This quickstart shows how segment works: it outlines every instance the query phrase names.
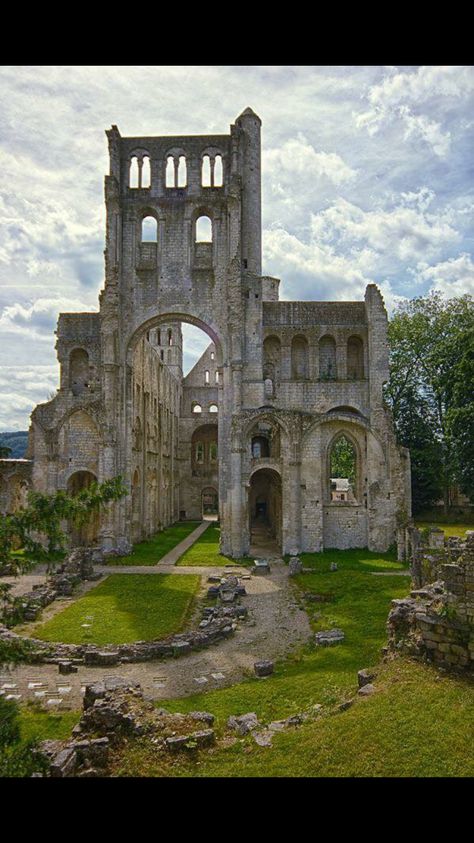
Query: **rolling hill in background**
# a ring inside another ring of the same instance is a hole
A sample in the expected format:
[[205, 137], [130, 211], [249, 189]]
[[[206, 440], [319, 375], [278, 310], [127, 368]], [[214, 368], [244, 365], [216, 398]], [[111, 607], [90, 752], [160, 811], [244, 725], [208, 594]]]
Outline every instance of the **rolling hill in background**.
[[23, 458], [27, 447], [28, 439], [28, 431], [17, 431], [15, 432], [0, 432], [0, 446], [5, 446], [11, 448], [11, 453], [8, 458]]

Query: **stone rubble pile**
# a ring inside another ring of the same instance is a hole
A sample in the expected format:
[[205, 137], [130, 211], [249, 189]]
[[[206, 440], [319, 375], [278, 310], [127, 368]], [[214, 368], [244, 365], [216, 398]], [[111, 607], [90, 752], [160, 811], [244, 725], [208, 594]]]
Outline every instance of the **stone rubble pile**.
[[[94, 573], [93, 561], [94, 551], [89, 548], [76, 548], [69, 553], [66, 560], [47, 579], [46, 583], [34, 585], [32, 590], [22, 595], [15, 608], [10, 610], [6, 609], [3, 614], [3, 620], [9, 626], [20, 622], [37, 620], [42, 610], [59, 597], [68, 597], [72, 595], [75, 589], [82, 581], [99, 579], [102, 575]], [[16, 613], [20, 608], [21, 616]]]
[[152, 739], [157, 752], [172, 753], [179, 751], [188, 751], [211, 746], [216, 742], [213, 728], [214, 716], [207, 712], [192, 712], [188, 714], [171, 713], [145, 700], [140, 685], [120, 677], [111, 677], [86, 686], [81, 720], [73, 730], [71, 739], [67, 741], [43, 741], [39, 746], [39, 754], [46, 767], [45, 776], [65, 778], [72, 777], [107, 777], [111, 750], [121, 745], [124, 740], [131, 737], [146, 736]]

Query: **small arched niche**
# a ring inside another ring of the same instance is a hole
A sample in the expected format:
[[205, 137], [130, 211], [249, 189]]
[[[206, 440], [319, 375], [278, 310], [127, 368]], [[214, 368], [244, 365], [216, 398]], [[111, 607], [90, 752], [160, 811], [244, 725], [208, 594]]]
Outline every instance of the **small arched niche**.
[[336, 350], [336, 344], [334, 338], [329, 335], [324, 335], [319, 342], [319, 375], [320, 379], [325, 381], [337, 379]]
[[72, 351], [69, 358], [69, 386], [75, 396], [83, 394], [89, 389], [90, 368], [88, 352], [85, 349], [79, 348]]
[[280, 379], [281, 363], [281, 343], [279, 338], [275, 336], [266, 337], [263, 343], [263, 376], [264, 380], [271, 380], [274, 390]]
[[347, 378], [350, 380], [360, 380], [364, 378], [364, 348], [362, 339], [357, 336], [353, 336], [348, 339], [347, 346]]
[[292, 380], [307, 380], [309, 377], [309, 360], [308, 341], [304, 336], [300, 335], [293, 338], [291, 348], [291, 362]]

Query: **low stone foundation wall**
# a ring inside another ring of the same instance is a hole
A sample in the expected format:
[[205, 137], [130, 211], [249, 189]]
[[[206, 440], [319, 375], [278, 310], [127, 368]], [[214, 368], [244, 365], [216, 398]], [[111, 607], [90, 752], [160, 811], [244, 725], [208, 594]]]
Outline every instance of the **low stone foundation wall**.
[[[197, 630], [176, 634], [161, 640], [140, 641], [127, 644], [99, 646], [91, 644], [77, 644], [51, 643], [38, 639], [21, 636], [5, 626], [0, 625], [0, 643], [15, 645], [21, 645], [28, 650], [27, 661], [31, 663], [56, 663], [60, 665], [66, 661], [71, 663], [72, 669], [81, 664], [89, 666], [111, 666], [123, 663], [147, 661], [180, 656], [197, 649], [205, 648], [232, 635], [237, 627], [237, 621], [247, 618], [247, 608], [239, 604], [240, 596], [245, 595], [245, 588], [240, 585], [237, 576], [219, 577], [219, 585], [216, 589], [217, 605], [213, 607], [207, 606], [202, 611], [202, 617]], [[227, 605], [230, 597], [233, 605]]]
[[[443, 667], [460, 671], [474, 672], [474, 532], [468, 533], [465, 542], [448, 543], [443, 549], [440, 543], [436, 557], [435, 571], [439, 574], [439, 579], [411, 592], [410, 598], [392, 601], [392, 608], [388, 618], [388, 652], [401, 652], [425, 658]], [[456, 562], [443, 562], [443, 552], [444, 560], [456, 558]]]
[[174, 635], [160, 641], [141, 641], [128, 644], [102, 646], [50, 643], [37, 639], [21, 636], [4, 626], [0, 626], [0, 641], [7, 643], [25, 642], [29, 649], [28, 662], [33, 663], [60, 663], [67, 660], [77, 665], [81, 664], [103, 666], [131, 662], [140, 662], [180, 656], [197, 649], [205, 648], [232, 635], [237, 627], [233, 618], [226, 611], [226, 615], [209, 622], [204, 630], [195, 631]]

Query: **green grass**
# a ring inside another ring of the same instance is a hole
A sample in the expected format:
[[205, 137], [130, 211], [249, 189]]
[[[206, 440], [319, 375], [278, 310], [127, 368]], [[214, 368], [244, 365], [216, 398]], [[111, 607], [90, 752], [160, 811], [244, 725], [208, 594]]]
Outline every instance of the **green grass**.
[[253, 559], [246, 557], [237, 560], [220, 554], [219, 550], [220, 528], [218, 524], [210, 522], [210, 526], [201, 535], [197, 540], [180, 558], [176, 564], [179, 566], [223, 566], [231, 564], [236, 565], [248, 565], [253, 564]]
[[197, 521], [190, 522], [178, 522], [170, 527], [165, 529], [148, 540], [139, 543], [135, 545], [131, 554], [124, 557], [111, 557], [108, 563], [112, 566], [139, 566], [137, 565], [149, 566], [156, 565], [162, 558], [165, 555], [197, 528], [201, 522]]
[[27, 706], [19, 707], [19, 717], [20, 733], [22, 742], [26, 742], [33, 739], [40, 741], [48, 739], [61, 740], [69, 738], [73, 727], [78, 723], [81, 713], [77, 711], [54, 712], [54, 713], [40, 710], [35, 706]]
[[[111, 644], [128, 643], [139, 640], [153, 640], [180, 631], [189, 616], [194, 597], [200, 584], [200, 576], [189, 575], [151, 574], [117, 574], [111, 576], [48, 621], [34, 628], [33, 636], [48, 641], [81, 644], [87, 643], [100, 644]], [[84, 628], [85, 623], [91, 626]]]
[[[411, 586], [408, 576], [390, 576], [390, 571], [404, 570], [393, 554], [378, 554], [360, 550], [303, 555], [303, 564], [315, 571], [295, 578], [299, 595], [312, 592], [329, 597], [329, 602], [305, 602], [313, 630], [341, 627], [347, 636], [342, 644], [328, 648], [306, 647], [276, 666], [275, 674], [264, 681], [251, 678], [229, 688], [158, 703], [173, 711], [208, 710], [215, 714], [218, 735], [223, 733], [228, 715], [255, 711], [263, 723], [305, 710], [317, 702], [324, 706], [318, 720], [274, 736], [272, 749], [258, 747], [249, 736], [231, 745], [199, 753], [199, 764], [187, 758], [172, 760], [157, 755], [146, 740], [131, 742], [116, 759], [114, 774], [123, 776], [274, 777], [472, 776], [474, 772], [474, 758], [471, 749], [474, 738], [474, 720], [470, 715], [474, 701], [474, 683], [437, 672], [433, 667], [403, 659], [380, 665], [380, 649], [386, 642], [386, 621], [391, 599], [407, 595]], [[342, 700], [355, 696], [358, 670], [365, 667], [377, 667], [376, 694], [366, 699], [357, 698], [350, 709], [339, 713], [337, 706]], [[338, 561], [338, 571], [329, 572], [329, 562]], [[386, 576], [372, 576], [370, 572], [384, 572]]]
[[[386, 640], [386, 622], [391, 599], [405, 596], [410, 590], [410, 579], [403, 576], [371, 576], [370, 571], [402, 570], [402, 564], [397, 562], [391, 553], [379, 554], [356, 550], [301, 555], [304, 565], [314, 567], [314, 573], [301, 575], [295, 578], [300, 598], [306, 592], [330, 595], [332, 602], [304, 603], [315, 631], [336, 626], [342, 628], [346, 636], [343, 644], [329, 648], [307, 648], [278, 665], [274, 675], [265, 681], [250, 679], [232, 687], [163, 703], [174, 710], [209, 709], [223, 722], [229, 714], [256, 711], [259, 716], [268, 720], [290, 715], [316, 703], [332, 705], [355, 689], [357, 670], [376, 664], [380, 657], [380, 651]], [[329, 563], [338, 560], [338, 571], [329, 573]], [[291, 615], [286, 624], [291, 626]], [[321, 612], [320, 619], [314, 616]]]
[[437, 522], [423, 521], [415, 521], [416, 528], [423, 529], [433, 527], [437, 527], [444, 531], [446, 537], [456, 536], [461, 537], [465, 536], [466, 531], [470, 530], [474, 530], [474, 526], [472, 523], [471, 525], [463, 523], [457, 524], [453, 524]]
[[312, 723], [275, 735], [272, 748], [259, 748], [249, 736], [226, 748], [218, 748], [199, 754], [199, 764], [188, 759], [172, 761], [156, 755], [153, 747], [144, 740], [131, 743], [116, 761], [114, 773], [121, 776], [253, 777], [472, 777], [474, 773], [474, 719], [471, 715], [474, 699], [474, 684], [468, 680], [438, 673], [433, 667], [402, 658], [381, 666], [376, 681], [376, 693], [365, 699], [358, 698], [349, 710], [324, 715]]

